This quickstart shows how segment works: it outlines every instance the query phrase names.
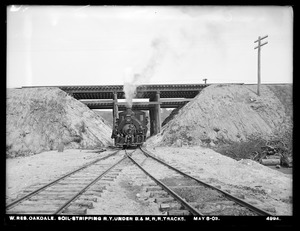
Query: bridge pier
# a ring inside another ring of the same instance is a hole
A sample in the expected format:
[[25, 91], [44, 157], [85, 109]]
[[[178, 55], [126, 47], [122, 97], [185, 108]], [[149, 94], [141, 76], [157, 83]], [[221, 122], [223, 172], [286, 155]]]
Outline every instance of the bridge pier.
[[151, 102], [155, 102], [154, 107], [153, 107], [149, 109], [150, 121], [150, 136], [158, 134], [161, 130], [161, 121], [160, 98], [160, 94], [159, 90], [156, 94], [154, 99], [150, 99]]
[[156, 131], [155, 130], [155, 118], [154, 114], [155, 116], [154, 108], [150, 108], [149, 110], [150, 124], [150, 136], [154, 135]]
[[156, 95], [156, 102], [159, 104], [155, 105], [156, 123], [156, 133], [154, 134], [160, 133], [161, 129], [161, 112], [160, 108], [161, 110], [160, 103], [160, 92], [157, 92]]
[[113, 94], [113, 129], [115, 128], [116, 120], [118, 117], [118, 107], [117, 94], [115, 91]]

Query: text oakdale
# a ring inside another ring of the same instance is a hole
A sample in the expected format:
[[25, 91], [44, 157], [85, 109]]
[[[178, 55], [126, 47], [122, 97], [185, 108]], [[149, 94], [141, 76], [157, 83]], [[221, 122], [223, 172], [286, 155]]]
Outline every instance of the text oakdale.
[[56, 216], [46, 216], [48, 215], [38, 216], [40, 215], [33, 216], [23, 215], [25, 216], [19, 215], [21, 216], [9, 216], [9, 220], [37, 220], [41, 221], [46, 220], [56, 220], [55, 217]]

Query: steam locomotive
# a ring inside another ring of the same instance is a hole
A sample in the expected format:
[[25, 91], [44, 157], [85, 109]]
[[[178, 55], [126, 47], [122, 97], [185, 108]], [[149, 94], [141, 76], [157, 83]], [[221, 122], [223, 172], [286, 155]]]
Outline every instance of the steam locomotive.
[[145, 112], [141, 111], [134, 111], [130, 108], [128, 108], [124, 111], [119, 113], [119, 118], [116, 119], [115, 126], [113, 130], [111, 138], [114, 139], [115, 146], [118, 147], [133, 147], [140, 146], [144, 143], [146, 139], [148, 119]]

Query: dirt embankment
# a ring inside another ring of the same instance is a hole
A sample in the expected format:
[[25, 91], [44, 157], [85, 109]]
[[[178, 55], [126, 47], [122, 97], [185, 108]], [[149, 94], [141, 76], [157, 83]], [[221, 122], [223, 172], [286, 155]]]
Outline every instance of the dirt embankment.
[[256, 138], [271, 139], [279, 135], [287, 132], [291, 132], [292, 128], [292, 85], [274, 86], [261, 85], [261, 96], [256, 95], [257, 85], [230, 85], [222, 84], [220, 85], [211, 85], [203, 90], [190, 102], [180, 109], [173, 119], [166, 124], [162, 129], [161, 133], [148, 140], [149, 145], [167, 146], [198, 145], [211, 147], [245, 141], [254, 137]]
[[55, 150], [59, 148], [75, 148], [90, 149], [103, 147], [111, 144], [111, 129], [102, 118], [91, 110], [85, 105], [68, 95], [63, 91], [57, 88], [26, 88], [22, 89], [7, 89], [7, 105], [6, 152], [8, 157], [12, 157], [39, 153], [43, 151]]

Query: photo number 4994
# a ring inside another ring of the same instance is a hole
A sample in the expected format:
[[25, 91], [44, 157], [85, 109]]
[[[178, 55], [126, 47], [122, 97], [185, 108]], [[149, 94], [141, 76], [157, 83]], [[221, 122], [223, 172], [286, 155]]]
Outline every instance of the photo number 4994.
[[266, 220], [273, 221], [277, 220], [278, 222], [280, 220], [279, 217], [270, 217], [270, 216], [266, 218]]

